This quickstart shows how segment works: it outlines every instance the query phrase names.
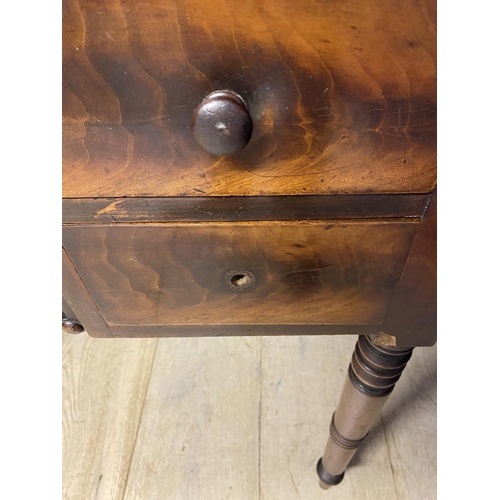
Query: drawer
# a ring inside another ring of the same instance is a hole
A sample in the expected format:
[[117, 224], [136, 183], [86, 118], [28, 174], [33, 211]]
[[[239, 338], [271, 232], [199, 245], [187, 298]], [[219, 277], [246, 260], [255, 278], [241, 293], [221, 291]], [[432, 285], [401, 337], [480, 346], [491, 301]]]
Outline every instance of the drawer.
[[109, 328], [119, 333], [121, 327], [143, 327], [142, 336], [151, 328], [197, 325], [227, 326], [229, 333], [239, 325], [372, 325], [382, 322], [412, 244], [418, 221], [369, 221], [154, 224], [125, 224], [82, 226], [64, 226], [63, 231], [63, 245]]
[[[63, 9], [63, 194], [65, 198], [106, 197], [230, 196], [360, 193], [426, 193], [432, 191], [436, 178], [436, 0], [403, 0], [285, 1], [281, 0], [251, 1], [154, 0], [110, 2], [66, 0]], [[192, 135], [191, 124], [194, 111], [207, 95], [216, 90], [231, 90], [242, 97], [254, 124], [250, 143], [234, 156], [215, 156], [201, 148]]]

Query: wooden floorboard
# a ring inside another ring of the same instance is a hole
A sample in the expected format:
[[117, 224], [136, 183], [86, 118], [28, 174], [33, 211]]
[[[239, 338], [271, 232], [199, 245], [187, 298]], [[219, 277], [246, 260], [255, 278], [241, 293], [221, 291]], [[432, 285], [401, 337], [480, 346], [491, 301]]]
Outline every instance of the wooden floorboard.
[[63, 373], [63, 469], [63, 500], [109, 500], [122, 498], [130, 465], [155, 352], [157, 339], [92, 339], [85, 334], [77, 335], [64, 334], [62, 363]]
[[262, 463], [261, 482], [262, 500], [289, 499], [321, 499], [329, 497], [337, 499], [396, 499], [391, 473], [387, 474], [389, 461], [388, 451], [382, 436], [376, 435], [374, 444], [365, 454], [364, 462], [349, 470], [343, 483], [326, 493], [319, 489], [317, 476], [315, 470], [316, 464], [324, 449], [328, 435], [330, 420], [342, 388], [355, 343], [356, 337], [302, 337], [283, 341], [278, 338], [263, 338], [262, 401]]
[[[437, 464], [437, 400], [436, 396], [437, 370], [436, 347], [415, 349], [411, 360], [382, 412], [382, 430], [386, 437], [399, 499], [418, 500], [436, 498], [437, 482], [436, 472]], [[378, 432], [376, 427], [372, 433]]]
[[79, 500], [231, 499], [242, 500], [334, 499], [339, 500], [434, 500], [436, 496], [436, 348], [417, 348], [383, 412], [348, 469], [343, 483], [325, 492], [318, 487], [315, 466], [327, 440], [329, 422], [342, 387], [356, 338], [352, 336], [197, 338], [159, 339], [153, 364], [154, 339], [90, 339], [84, 335], [64, 337], [64, 499]]
[[259, 499], [258, 426], [259, 419], [258, 402], [260, 390], [260, 338], [256, 337], [164, 339], [160, 340], [128, 480], [123, 500], [239, 499]]

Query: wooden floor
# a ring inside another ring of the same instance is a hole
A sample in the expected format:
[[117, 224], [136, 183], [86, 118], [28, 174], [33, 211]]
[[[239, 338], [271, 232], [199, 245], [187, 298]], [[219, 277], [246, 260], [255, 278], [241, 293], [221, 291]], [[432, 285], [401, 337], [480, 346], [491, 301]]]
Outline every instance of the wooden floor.
[[325, 492], [319, 488], [315, 468], [326, 442], [329, 423], [339, 395], [356, 340], [356, 336], [312, 337], [141, 339], [92, 339], [85, 334], [63, 336], [63, 499], [68, 500], [160, 499], [313, 500], [317, 499], [354, 500], [430, 500], [436, 498], [436, 348], [417, 349], [378, 421], [351, 464], [342, 483]]

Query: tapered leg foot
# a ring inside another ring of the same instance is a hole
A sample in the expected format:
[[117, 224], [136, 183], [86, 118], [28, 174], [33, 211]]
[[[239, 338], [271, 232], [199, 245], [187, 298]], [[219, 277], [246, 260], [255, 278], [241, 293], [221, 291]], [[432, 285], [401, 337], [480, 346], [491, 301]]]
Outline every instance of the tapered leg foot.
[[333, 476], [329, 472], [325, 470], [322, 463], [322, 459], [320, 458], [317, 464], [317, 472], [320, 479], [320, 485], [323, 489], [327, 489], [331, 486], [339, 484], [343, 480], [344, 476], [344, 472], [338, 475]]
[[342, 480], [347, 466], [378, 416], [412, 354], [412, 348], [402, 350], [396, 348], [382, 347], [375, 345], [369, 336], [360, 336], [356, 345], [341, 396], [336, 411], [333, 415], [330, 427], [330, 433], [324, 454], [317, 464], [317, 471], [320, 481], [320, 486], [325, 489], [331, 486], [339, 484]]

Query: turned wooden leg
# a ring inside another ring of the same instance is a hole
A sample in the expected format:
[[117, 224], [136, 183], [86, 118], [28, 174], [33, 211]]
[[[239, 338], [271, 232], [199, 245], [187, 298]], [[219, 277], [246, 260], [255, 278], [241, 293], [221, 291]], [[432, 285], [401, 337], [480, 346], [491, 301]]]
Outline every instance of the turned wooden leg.
[[375, 421], [393, 389], [412, 353], [413, 348], [401, 349], [390, 347], [382, 347], [375, 345], [369, 336], [359, 336], [337, 408], [333, 415], [330, 427], [330, 434], [323, 457], [318, 461], [317, 470], [320, 480], [320, 486], [325, 489], [340, 483], [344, 476], [345, 469]]

